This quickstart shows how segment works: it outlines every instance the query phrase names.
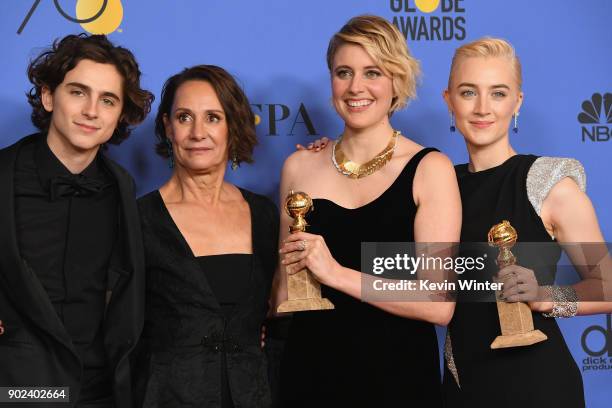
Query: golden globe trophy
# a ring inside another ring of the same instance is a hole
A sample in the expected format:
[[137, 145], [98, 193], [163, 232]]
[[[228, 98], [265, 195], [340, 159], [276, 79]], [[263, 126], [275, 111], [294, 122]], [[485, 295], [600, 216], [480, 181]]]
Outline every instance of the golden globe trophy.
[[[502, 334], [492, 342], [490, 347], [494, 349], [523, 346], [531, 345], [546, 340], [547, 336], [539, 330], [534, 330], [532, 314], [531, 310], [527, 304], [522, 302], [510, 302], [499, 301], [500, 291], [496, 293], [498, 312]], [[505, 220], [500, 223], [493, 226], [488, 233], [488, 242], [490, 246], [494, 246], [499, 248], [499, 254], [497, 258], [497, 263], [500, 269], [516, 263], [516, 258], [510, 250], [517, 241], [518, 235], [516, 231], [507, 220]]]
[[[277, 308], [277, 311], [283, 313], [301, 311], [334, 309], [334, 305], [327, 299], [321, 297], [321, 293], [320, 284], [306, 268], [296, 273], [287, 276], [288, 299]], [[284, 207], [287, 213], [294, 221], [290, 228], [290, 232], [293, 233], [306, 230], [307, 224], [305, 216], [313, 207], [312, 199], [305, 192], [294, 192], [292, 189], [285, 200]]]

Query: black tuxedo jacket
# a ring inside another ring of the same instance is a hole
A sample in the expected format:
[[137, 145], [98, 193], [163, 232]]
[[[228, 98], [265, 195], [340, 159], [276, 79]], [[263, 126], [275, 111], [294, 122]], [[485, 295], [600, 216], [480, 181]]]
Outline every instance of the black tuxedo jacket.
[[[69, 336], [57, 315], [47, 294], [34, 272], [30, 270], [20, 256], [16, 235], [14, 197], [14, 168], [18, 150], [23, 144], [43, 135], [37, 134], [22, 139], [14, 145], [0, 150], [0, 315], [5, 331], [0, 337], [0, 386], [70, 386], [70, 404], [57, 405], [64, 407], [73, 407], [78, 398], [82, 373], [82, 365]], [[120, 199], [120, 241], [113, 253], [108, 275], [109, 287], [104, 325], [104, 337], [108, 361], [114, 372], [113, 390], [115, 406], [119, 408], [132, 407], [131, 374], [129, 355], [141, 333], [144, 315], [144, 259], [139, 218], [136, 205], [132, 178], [125, 170], [103, 155], [105, 164], [117, 181]]]

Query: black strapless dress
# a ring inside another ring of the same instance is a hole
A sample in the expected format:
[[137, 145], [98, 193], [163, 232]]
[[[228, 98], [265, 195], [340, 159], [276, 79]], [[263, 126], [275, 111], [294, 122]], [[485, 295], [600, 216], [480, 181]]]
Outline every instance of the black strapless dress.
[[147, 271], [146, 315], [142, 338], [135, 356], [135, 375], [138, 380], [134, 391], [145, 401], [142, 406], [154, 408], [195, 407], [250, 407], [267, 408], [272, 405], [267, 375], [267, 361], [260, 345], [261, 326], [266, 316], [273, 272], [277, 261], [278, 224], [276, 207], [265, 198], [241, 189], [250, 207], [253, 254], [229, 254], [195, 257], [168, 212], [157, 190], [138, 200], [142, 225]]
[[[435, 328], [432, 324], [396, 316], [328, 287], [322, 286], [322, 294], [334, 303], [336, 309], [329, 311], [303, 312], [295, 313], [282, 364], [282, 390], [285, 407], [398, 407], [403, 406], [436, 407], [441, 405], [439, 357]], [[412, 194], [412, 183], [417, 166], [424, 156], [435, 149], [427, 148], [416, 154], [407, 164], [393, 184], [377, 199], [357, 209], [346, 209], [326, 199], [314, 199], [315, 210], [308, 216], [309, 232], [323, 236], [334, 258], [345, 267], [360, 270], [361, 241], [381, 242], [414, 241], [414, 220], [416, 209]]]

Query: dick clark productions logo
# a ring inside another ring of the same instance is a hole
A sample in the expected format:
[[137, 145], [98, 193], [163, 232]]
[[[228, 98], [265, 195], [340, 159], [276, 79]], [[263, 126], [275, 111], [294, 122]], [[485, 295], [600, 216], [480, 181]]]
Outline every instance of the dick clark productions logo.
[[606, 327], [595, 325], [590, 326], [585, 329], [581, 337], [581, 345], [584, 351], [589, 356], [583, 359], [583, 371], [592, 370], [612, 370], [612, 314], [606, 314]]
[[578, 120], [582, 125], [582, 142], [589, 140], [595, 142], [609, 141], [612, 137], [612, 93], [606, 93], [602, 95], [601, 93], [594, 93], [590, 99], [585, 100], [582, 104], [582, 111], [578, 115]]

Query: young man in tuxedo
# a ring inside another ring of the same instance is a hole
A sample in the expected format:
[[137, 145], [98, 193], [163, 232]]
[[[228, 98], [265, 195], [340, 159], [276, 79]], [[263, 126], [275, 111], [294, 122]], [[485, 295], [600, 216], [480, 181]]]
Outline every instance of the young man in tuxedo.
[[70, 403], [56, 406], [97, 408], [132, 407], [129, 354], [136, 344], [142, 328], [144, 309], [144, 261], [132, 179], [128, 173], [102, 153], [105, 143], [119, 144], [129, 136], [130, 127], [143, 121], [150, 109], [153, 95], [140, 87], [140, 70], [130, 50], [112, 44], [105, 36], [81, 34], [64, 37], [32, 61], [28, 69], [28, 76], [33, 85], [28, 95], [33, 123], [40, 131], [0, 151], [0, 325], [0, 387], [69, 387]]

